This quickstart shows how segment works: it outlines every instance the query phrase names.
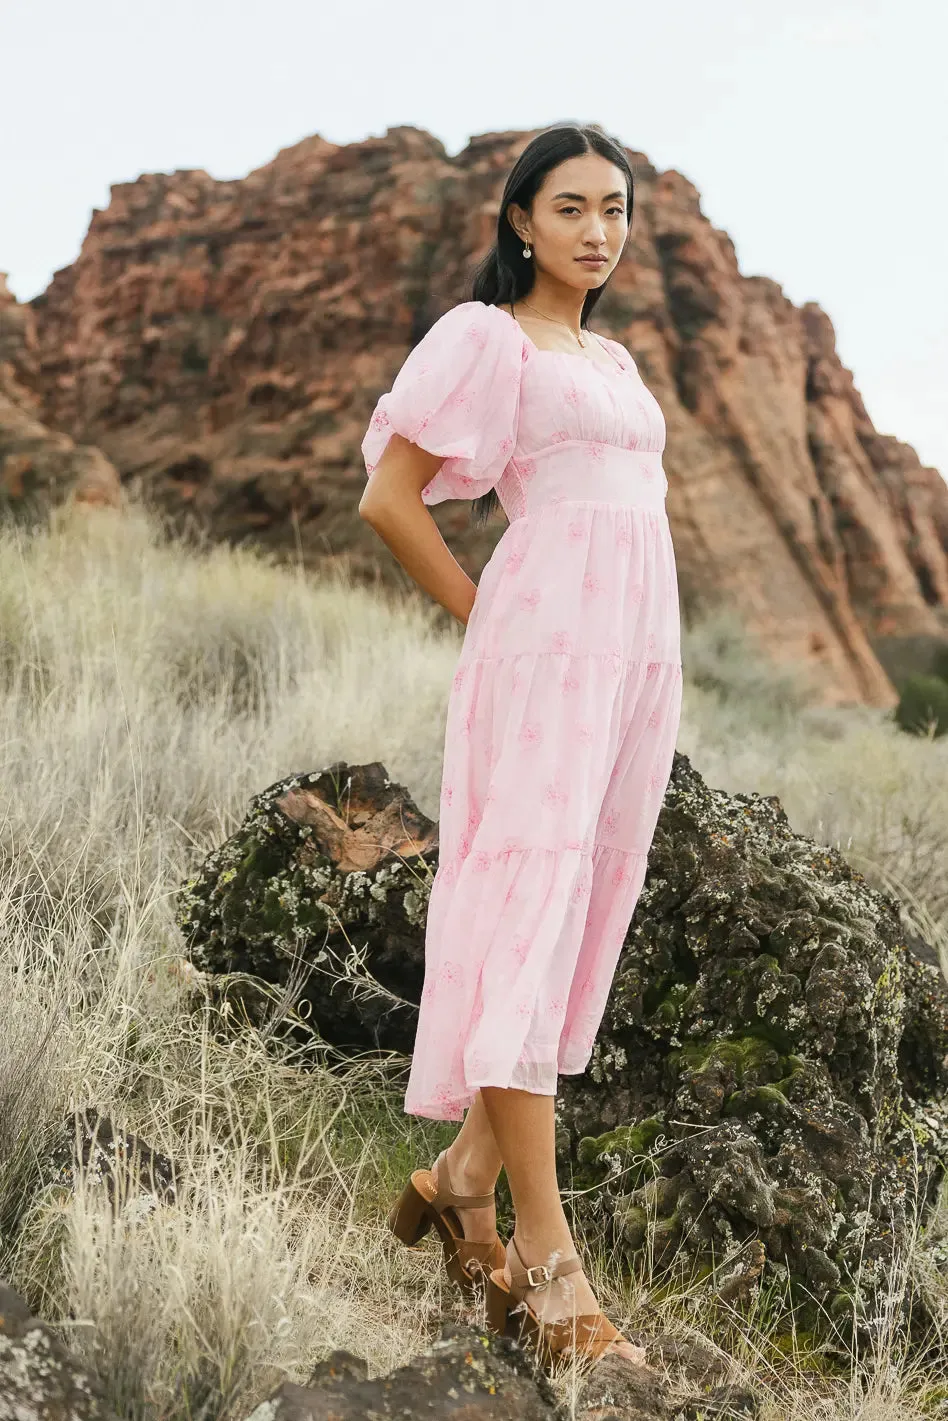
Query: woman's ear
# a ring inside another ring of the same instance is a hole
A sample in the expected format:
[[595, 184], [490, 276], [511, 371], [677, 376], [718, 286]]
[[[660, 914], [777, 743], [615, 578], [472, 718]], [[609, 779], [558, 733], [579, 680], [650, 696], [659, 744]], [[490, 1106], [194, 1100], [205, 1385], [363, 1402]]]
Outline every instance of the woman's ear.
[[526, 215], [521, 207], [515, 204], [510, 204], [507, 210], [507, 219], [519, 239], [525, 242], [530, 241], [526, 234]]

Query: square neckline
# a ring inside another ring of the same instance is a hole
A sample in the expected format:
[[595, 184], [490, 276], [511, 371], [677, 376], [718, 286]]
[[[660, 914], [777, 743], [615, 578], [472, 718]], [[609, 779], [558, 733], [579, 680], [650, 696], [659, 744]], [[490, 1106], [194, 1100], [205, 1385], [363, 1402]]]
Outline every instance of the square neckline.
[[[569, 359], [576, 359], [605, 371], [611, 368], [601, 363], [568, 351], [548, 350], [538, 347], [513, 314], [497, 303], [495, 308], [516, 325], [522, 336], [535, 353], [541, 355], [563, 356]], [[628, 374], [627, 369], [619, 361], [617, 356], [605, 346], [597, 333], [590, 331], [586, 327], [588, 334], [592, 336], [609, 357], [612, 368], [622, 374]]]

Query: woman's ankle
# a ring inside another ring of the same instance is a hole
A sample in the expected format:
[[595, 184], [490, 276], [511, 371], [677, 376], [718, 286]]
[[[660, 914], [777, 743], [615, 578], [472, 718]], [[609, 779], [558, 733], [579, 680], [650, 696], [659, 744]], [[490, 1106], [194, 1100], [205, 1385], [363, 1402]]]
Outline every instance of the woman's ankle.
[[539, 1226], [522, 1225], [518, 1219], [512, 1237], [514, 1247], [525, 1267], [553, 1266], [576, 1255], [576, 1248], [565, 1220], [561, 1223], [555, 1222]]
[[445, 1154], [452, 1187], [456, 1193], [474, 1195], [491, 1193], [496, 1186], [500, 1168], [494, 1168], [492, 1161], [485, 1167], [484, 1161], [469, 1151], [453, 1143], [446, 1149]]

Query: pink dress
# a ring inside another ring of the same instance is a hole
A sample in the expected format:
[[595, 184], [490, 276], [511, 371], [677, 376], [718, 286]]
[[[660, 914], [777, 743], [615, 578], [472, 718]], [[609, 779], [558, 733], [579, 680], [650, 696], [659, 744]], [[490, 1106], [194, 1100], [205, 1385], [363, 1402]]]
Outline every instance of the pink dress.
[[481, 1085], [555, 1094], [558, 1073], [581, 1073], [587, 1065], [646, 869], [646, 859], [672, 766], [682, 699], [677, 571], [665, 507], [664, 418], [627, 350], [615, 340], [598, 338], [615, 363], [606, 369], [583, 355], [539, 350], [504, 308], [470, 300], [447, 311], [409, 353], [389, 392], [380, 398], [361, 446], [370, 475], [393, 431], [446, 459], [421, 495], [425, 503], [475, 498], [495, 487], [509, 522], [481, 575], [448, 700], [440, 807], [440, 856], [427, 914], [424, 987], [405, 1110], [435, 1119], [459, 1120]]

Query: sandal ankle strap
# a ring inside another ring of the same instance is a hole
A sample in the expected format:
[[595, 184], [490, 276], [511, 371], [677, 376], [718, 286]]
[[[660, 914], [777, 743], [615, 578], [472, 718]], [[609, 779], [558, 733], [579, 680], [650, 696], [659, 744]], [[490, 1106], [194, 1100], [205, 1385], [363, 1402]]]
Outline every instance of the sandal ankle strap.
[[[582, 1263], [578, 1256], [574, 1255], [561, 1260], [552, 1267], [545, 1265], [525, 1266], [512, 1235], [508, 1243], [507, 1259], [511, 1277], [511, 1291], [521, 1294], [527, 1289], [535, 1289], [549, 1285], [556, 1279], [582, 1270]], [[515, 1270], [510, 1255], [511, 1250], [520, 1267]]]
[[495, 1203], [495, 1196], [494, 1192], [478, 1196], [468, 1196], [458, 1195], [452, 1188], [446, 1157], [446, 1151], [442, 1151], [436, 1162], [438, 1184], [435, 1196], [431, 1203], [434, 1208], [440, 1212], [448, 1207], [463, 1208], [483, 1208]]

